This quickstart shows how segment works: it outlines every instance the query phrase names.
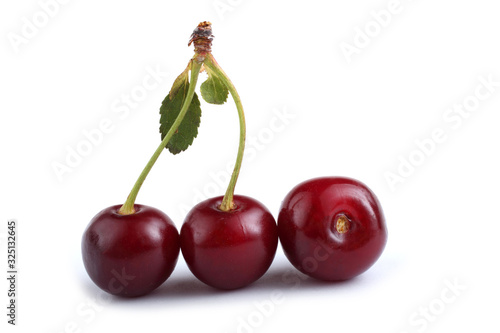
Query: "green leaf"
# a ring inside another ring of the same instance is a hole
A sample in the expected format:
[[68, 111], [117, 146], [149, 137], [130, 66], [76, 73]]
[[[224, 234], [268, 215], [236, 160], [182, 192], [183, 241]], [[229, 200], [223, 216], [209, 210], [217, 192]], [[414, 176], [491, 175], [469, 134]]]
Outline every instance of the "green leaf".
[[[160, 108], [160, 131], [162, 141], [168, 132], [179, 114], [185, 99], [189, 87], [188, 74], [189, 66], [174, 82], [170, 92], [164, 99]], [[187, 149], [192, 143], [195, 137], [197, 136], [201, 118], [201, 114], [200, 101], [195, 93], [185, 116], [177, 130], [165, 147], [173, 154], [177, 154]]]
[[213, 71], [206, 67], [205, 66], [206, 73], [207, 71], [208, 76], [207, 80], [201, 84], [200, 89], [201, 95], [206, 102], [213, 104], [223, 104], [226, 102], [228, 95], [228, 89], [221, 79]]

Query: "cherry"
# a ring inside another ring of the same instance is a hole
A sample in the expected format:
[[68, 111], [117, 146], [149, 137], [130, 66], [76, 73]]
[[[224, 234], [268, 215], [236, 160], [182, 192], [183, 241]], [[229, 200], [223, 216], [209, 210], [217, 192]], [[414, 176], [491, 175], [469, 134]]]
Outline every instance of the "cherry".
[[208, 103], [219, 104], [224, 103], [229, 92], [235, 103], [239, 119], [240, 131], [238, 152], [233, 172], [224, 197], [217, 197], [206, 200], [193, 207], [186, 217], [180, 233], [182, 253], [190, 270], [200, 280], [206, 284], [219, 289], [234, 289], [243, 287], [255, 281], [263, 275], [271, 265], [276, 252], [278, 241], [277, 225], [274, 218], [267, 208], [256, 200], [245, 196], [234, 196], [234, 190], [241, 166], [244, 153], [246, 130], [243, 108], [240, 98], [233, 84], [215, 60], [211, 52], [212, 32], [210, 22], [202, 22], [193, 33], [190, 43], [194, 43], [198, 61], [203, 61], [204, 67], [208, 75], [208, 79], [201, 87], [202, 96]]
[[111, 294], [128, 297], [134, 297], [147, 294], [162, 284], [171, 274], [176, 264], [179, 252], [179, 235], [175, 226], [168, 216], [159, 210], [152, 207], [136, 204], [134, 214], [122, 215], [118, 212], [121, 205], [111, 206], [98, 213], [91, 221], [84, 233], [82, 243], [82, 250], [84, 265], [92, 281], [103, 290]]
[[181, 229], [180, 243], [183, 256], [191, 272], [201, 281], [210, 286], [221, 289], [234, 289], [243, 287], [259, 279], [269, 268], [274, 258], [278, 242], [278, 235], [275, 219], [266, 207], [256, 200], [245, 196], [235, 195], [234, 200], [235, 208], [229, 211], [224, 211], [219, 208], [222, 202], [223, 196], [208, 199], [195, 206], [188, 214]]
[[382, 209], [378, 200], [373, 192], [364, 184], [354, 179], [339, 177], [326, 177], [308, 180], [298, 185], [289, 192], [282, 203], [278, 219], [278, 229], [280, 241], [286, 256], [297, 269], [310, 276], [322, 280], [334, 281], [350, 279], [362, 273], [374, 264], [383, 251], [387, 240], [387, 230]]
[[[93, 282], [102, 289], [112, 294], [129, 297], [141, 296], [150, 292], [162, 284], [170, 275], [175, 267], [180, 249], [179, 234], [172, 221], [163, 212], [151, 207], [135, 204], [135, 200], [142, 185], [161, 153], [167, 146], [178, 131], [194, 97], [194, 89], [203, 63], [192, 60], [181, 76], [181, 80], [174, 82], [175, 91], [179, 91], [181, 86], [185, 88], [187, 80], [187, 72], [191, 71], [189, 88], [184, 90], [182, 94], [183, 98], [182, 104], [172, 107], [177, 113], [171, 120], [170, 126], [163, 128], [162, 140], [138, 178], [124, 204], [108, 207], [97, 214], [91, 221], [84, 233], [82, 241], [82, 256], [86, 270]], [[182, 140], [178, 141], [170, 148], [175, 150], [186, 143]], [[173, 101], [168, 96], [164, 100], [175, 104], [177, 100]], [[183, 139], [185, 135], [177, 135], [177, 139]]]

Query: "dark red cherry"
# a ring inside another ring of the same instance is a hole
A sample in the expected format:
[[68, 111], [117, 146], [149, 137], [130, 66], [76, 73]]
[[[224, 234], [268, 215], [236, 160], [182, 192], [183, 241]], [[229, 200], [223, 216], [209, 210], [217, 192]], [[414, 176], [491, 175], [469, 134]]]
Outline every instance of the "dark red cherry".
[[198, 204], [188, 213], [180, 232], [181, 248], [182, 253], [189, 268], [196, 277], [206, 284], [219, 289], [234, 289], [243, 287], [250, 284], [260, 278], [269, 268], [274, 258], [278, 242], [277, 226], [274, 217], [260, 202], [245, 196], [235, 195], [233, 199], [236, 208], [229, 211], [223, 211], [219, 209], [223, 196], [209, 199]]
[[362, 273], [374, 264], [383, 251], [387, 240], [387, 229], [382, 209], [378, 200], [373, 192], [364, 184], [354, 179], [339, 177], [325, 177], [308, 180], [298, 185], [289, 192], [282, 203], [278, 219], [279, 238], [285, 253], [290, 262], [300, 271], [314, 278], [331, 281], [350, 279]]
[[97, 286], [110, 294], [128, 297], [134, 297], [147, 294], [162, 284], [171, 274], [176, 264], [180, 248], [178, 231], [173, 223], [167, 215], [156, 208], [135, 204], [135, 214], [125, 215], [118, 214], [121, 205], [111, 206], [98, 213], [91, 221], [84, 233], [82, 241], [82, 254], [85, 267], [90, 277]]

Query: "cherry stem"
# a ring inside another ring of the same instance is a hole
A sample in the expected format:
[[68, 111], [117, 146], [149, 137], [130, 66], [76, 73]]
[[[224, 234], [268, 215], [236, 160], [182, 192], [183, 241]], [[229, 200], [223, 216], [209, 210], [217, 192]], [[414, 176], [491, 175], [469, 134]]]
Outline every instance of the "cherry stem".
[[191, 73], [189, 87], [183, 104], [178, 116], [177, 117], [171, 127], [143, 170], [133, 187], [125, 202], [118, 211], [119, 214], [126, 215], [134, 214], [135, 210], [134, 206], [137, 195], [145, 179], [160, 155], [170, 140], [177, 130], [183, 119], [188, 109], [194, 95], [195, 89], [202, 64], [202, 63], [195, 60], [198, 56], [196, 53], [191, 62]]
[[234, 85], [216, 61], [211, 53], [207, 53], [204, 65], [213, 71], [218, 76], [228, 89], [235, 103], [238, 112], [240, 129], [239, 146], [235, 165], [229, 184], [219, 209], [223, 211], [229, 211], [235, 208], [233, 200], [235, 186], [238, 178], [242, 162], [245, 147], [246, 127], [243, 107], [239, 96]]

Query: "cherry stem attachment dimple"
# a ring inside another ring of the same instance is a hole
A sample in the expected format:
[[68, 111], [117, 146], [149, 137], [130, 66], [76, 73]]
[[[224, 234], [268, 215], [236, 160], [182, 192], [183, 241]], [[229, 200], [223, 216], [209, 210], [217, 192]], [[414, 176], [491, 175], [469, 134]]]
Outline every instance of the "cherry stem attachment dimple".
[[240, 129], [239, 142], [239, 146], [236, 160], [233, 172], [227, 189], [219, 209], [223, 211], [229, 211], [236, 208], [233, 199], [235, 186], [238, 178], [244, 153], [246, 133], [246, 127], [243, 107], [239, 96], [233, 84], [225, 73], [216, 61], [211, 53], [208, 53], [203, 64], [215, 73], [228, 89], [235, 103], [238, 113]]
[[177, 130], [183, 119], [191, 103], [195, 90], [202, 63], [197, 61], [198, 54], [195, 54], [191, 62], [191, 73], [189, 87], [183, 104], [178, 116], [156, 150], [155, 151], [138, 178], [126, 200], [119, 210], [118, 213], [122, 215], [127, 215], [134, 214], [135, 210], [134, 206], [137, 195], [145, 179], [160, 155], [170, 140]]
[[344, 234], [348, 232], [350, 228], [351, 224], [349, 219], [345, 214], [341, 213], [336, 218], [336, 222], [335, 227], [338, 233], [340, 234]]

